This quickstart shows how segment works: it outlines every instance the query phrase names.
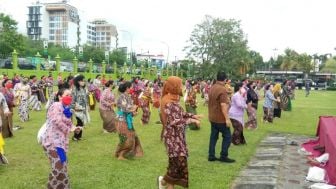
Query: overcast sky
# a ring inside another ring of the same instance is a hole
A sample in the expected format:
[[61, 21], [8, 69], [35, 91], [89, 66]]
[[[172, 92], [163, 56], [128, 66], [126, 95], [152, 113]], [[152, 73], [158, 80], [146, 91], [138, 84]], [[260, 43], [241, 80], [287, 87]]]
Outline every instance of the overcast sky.
[[[182, 50], [187, 44], [190, 34], [195, 25], [202, 22], [206, 14], [227, 19], [233, 18], [241, 21], [243, 31], [247, 34], [250, 49], [255, 50], [261, 53], [264, 59], [268, 60], [271, 56], [283, 53], [284, 49], [288, 47], [293, 49], [301, 53], [306, 52], [309, 54], [320, 53], [335, 53], [336, 41], [336, 15], [335, 11], [336, 5], [336, 0], [215, 0], [102, 0], [70, 0], [70, 3], [84, 12], [88, 19], [101, 18], [105, 18], [110, 22], [116, 25], [118, 29], [130, 31], [132, 37], [133, 47], [138, 53], [150, 51], [150, 53], [167, 55], [169, 45], [169, 59], [183, 59], [185, 54]], [[13, 18], [19, 22], [19, 30], [25, 34], [25, 22], [27, 19], [28, 5], [36, 1], [28, 0], [0, 0], [0, 12], [4, 12], [13, 16]], [[127, 46], [131, 45], [129, 34], [125, 32], [121, 32], [123, 39], [121, 43]], [[39, 2], [54, 2], [56, 1], [42, 0]], [[278, 49], [276, 52], [272, 49]]]

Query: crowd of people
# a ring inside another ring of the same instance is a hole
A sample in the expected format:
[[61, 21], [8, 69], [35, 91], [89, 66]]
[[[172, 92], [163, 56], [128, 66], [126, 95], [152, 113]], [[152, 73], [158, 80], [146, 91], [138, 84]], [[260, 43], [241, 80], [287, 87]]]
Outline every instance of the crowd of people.
[[[244, 129], [254, 130], [258, 128], [257, 110], [259, 100], [264, 98], [263, 111], [263, 122], [272, 123], [274, 117], [280, 118], [282, 110], [291, 111], [291, 99], [294, 99], [295, 87], [291, 81], [287, 81], [283, 84], [263, 83], [259, 81], [250, 81], [246, 79], [234, 82], [234, 86], [224, 72], [218, 72], [216, 80], [186, 80], [184, 84], [181, 78], [174, 76], [169, 77], [164, 81], [160, 75], [153, 81], [138, 77], [134, 77], [131, 81], [127, 81], [122, 78], [116, 80], [106, 79], [104, 75], [98, 75], [92, 80], [81, 75], [69, 76], [63, 79], [60, 73], [55, 81], [51, 74], [41, 77], [39, 81], [35, 75], [29, 77], [16, 75], [11, 79], [4, 74], [1, 79], [0, 98], [0, 162], [8, 164], [3, 147], [4, 141], [2, 137], [13, 137], [13, 108], [18, 106], [18, 116], [21, 122], [25, 122], [31, 120], [30, 111], [42, 111], [45, 104], [46, 114], [45, 131], [41, 134], [42, 139], [41, 143], [46, 155], [50, 161], [51, 167], [48, 183], [48, 188], [70, 188], [70, 182], [67, 170], [67, 155], [70, 137], [73, 141], [80, 142], [83, 136], [84, 128], [91, 120], [89, 111], [95, 111], [97, 104], [102, 121], [102, 133], [118, 133], [119, 141], [114, 156], [119, 160], [126, 160], [130, 157], [140, 157], [145, 154], [135, 128], [134, 118], [142, 109], [142, 115], [140, 125], [148, 125], [151, 118], [152, 108], [156, 109], [159, 113], [162, 126], [161, 138], [166, 147], [168, 159], [168, 166], [166, 174], [158, 177], [159, 188], [174, 188], [175, 184], [188, 188], [188, 151], [185, 134], [187, 129], [199, 131], [204, 116], [197, 114], [197, 109], [200, 105], [208, 106], [208, 117], [211, 127], [208, 156], [208, 161], [218, 161], [226, 163], [235, 163], [234, 159], [229, 158], [229, 148], [231, 144], [238, 145], [247, 144], [243, 133]], [[219, 133], [222, 133], [222, 145], [219, 158], [216, 157], [215, 149]], [[248, 120], [244, 120], [244, 112], [247, 112]], [[260, 92], [264, 89], [263, 96]]]

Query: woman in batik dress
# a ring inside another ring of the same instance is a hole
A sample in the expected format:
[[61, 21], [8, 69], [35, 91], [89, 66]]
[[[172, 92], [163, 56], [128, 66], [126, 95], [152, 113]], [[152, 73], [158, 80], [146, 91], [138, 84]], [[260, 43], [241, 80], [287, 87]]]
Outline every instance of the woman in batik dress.
[[119, 160], [125, 160], [125, 158], [132, 156], [140, 157], [143, 156], [143, 151], [141, 146], [140, 141], [135, 131], [133, 123], [133, 116], [137, 114], [137, 106], [133, 105], [133, 101], [131, 95], [129, 94], [131, 86], [131, 82], [126, 82], [119, 85], [119, 92], [121, 93], [117, 101], [117, 106], [118, 110], [117, 115], [117, 120], [116, 124], [119, 137], [119, 143], [116, 150], [115, 155]]
[[256, 83], [254, 82], [249, 82], [247, 85], [248, 90], [247, 93], [247, 98], [246, 103], [248, 104], [247, 109], [248, 119], [246, 123], [245, 122], [245, 127], [249, 129], [256, 129], [257, 127], [257, 116], [258, 100], [258, 96], [256, 92], [255, 93], [256, 87]]
[[235, 92], [231, 99], [231, 105], [229, 111], [229, 115], [232, 125], [234, 129], [232, 136], [232, 143], [236, 145], [245, 144], [246, 144], [245, 138], [243, 134], [243, 132], [244, 126], [243, 128], [244, 120], [244, 111], [247, 107], [245, 96], [246, 96], [246, 92], [245, 88], [242, 83], [236, 83], [235, 87], [234, 88], [234, 92]]
[[[14, 104], [14, 100], [13, 85], [12, 80], [6, 79], [5, 79], [2, 84], [3, 88], [1, 89], [1, 93], [4, 95], [8, 108], [10, 112], [13, 112]], [[13, 114], [8, 114], [6, 117], [3, 110], [1, 108], [0, 114], [1, 112], [2, 124], [2, 134], [4, 138], [13, 136]]]
[[186, 144], [186, 140], [185, 131], [189, 123], [194, 123], [200, 126], [200, 116], [185, 112], [179, 103], [182, 95], [182, 79], [175, 76], [170, 76], [165, 82], [163, 89], [161, 104], [161, 116], [163, 127], [163, 133], [162, 137], [167, 151], [168, 159], [168, 166], [166, 174], [158, 177], [158, 183], [160, 189], [166, 187], [170, 189], [177, 185], [187, 188], [189, 186], [188, 177], [188, 164], [187, 160], [188, 154], [188, 149]]
[[139, 102], [142, 109], [143, 113], [141, 120], [143, 125], [148, 124], [150, 119], [151, 112], [150, 107], [150, 103], [152, 103], [151, 92], [151, 88], [149, 86], [149, 82], [147, 81], [146, 80], [144, 88], [145, 87], [140, 100], [139, 101], [141, 102]]
[[[187, 96], [185, 104], [186, 110], [186, 112], [194, 114], [197, 114], [197, 101], [196, 97], [197, 89], [194, 81], [191, 81], [190, 83], [191, 87], [187, 92]], [[191, 130], [199, 130], [200, 128], [195, 124], [192, 123], [188, 125]]]
[[[77, 122], [75, 126], [83, 128], [88, 122], [89, 122], [88, 107], [88, 96], [87, 92], [85, 88], [85, 79], [83, 75], [79, 75], [73, 78], [74, 87], [72, 90], [72, 102], [71, 107], [74, 111], [75, 117]], [[74, 132], [74, 135], [72, 139], [75, 141], [81, 140], [83, 131], [83, 129]]]
[[31, 96], [31, 89], [29, 84], [28, 83], [28, 78], [26, 77], [24, 78], [23, 78], [22, 82], [15, 85], [14, 90], [14, 92], [15, 104], [18, 105], [18, 111], [19, 117], [22, 122], [28, 121], [29, 119], [29, 100]]
[[[279, 101], [275, 101], [273, 102], [274, 114], [273, 112], [274, 117], [282, 118], [281, 117], [281, 100]], [[282, 84], [278, 83], [274, 85], [273, 92], [274, 98], [278, 99], [282, 99], [280, 98], [281, 94], [281, 85]]]
[[153, 90], [153, 107], [158, 108], [160, 107], [161, 90], [161, 88], [159, 84], [159, 82], [156, 78], [154, 81]]
[[30, 107], [31, 105], [32, 110], [39, 111], [41, 110], [41, 101], [39, 100], [40, 92], [39, 84], [37, 82], [36, 76], [31, 76], [30, 78], [31, 80], [29, 84], [31, 89], [31, 95], [29, 101]]
[[67, 154], [69, 146], [69, 135], [72, 127], [72, 123], [71, 119], [72, 113], [70, 109], [70, 105], [72, 100], [71, 93], [70, 89], [60, 89], [57, 94], [56, 101], [51, 106], [48, 111], [47, 115], [47, 128], [42, 140], [42, 145], [51, 165], [51, 172], [50, 170], [47, 186], [48, 189], [56, 189], [60, 188], [65, 189], [70, 189], [70, 184], [67, 167]]
[[7, 105], [6, 100], [3, 94], [1, 92], [0, 95], [0, 108], [2, 109], [3, 113], [1, 116], [0, 119], [0, 164], [8, 164], [8, 161], [4, 154], [4, 145], [5, 143], [2, 134], [2, 121], [1, 123], [2, 118], [1, 117], [3, 116], [7, 116], [13, 113], [11, 112], [10, 112]]
[[116, 105], [115, 101], [115, 97], [112, 91], [114, 87], [113, 82], [113, 80], [110, 80], [105, 83], [105, 90], [102, 92], [100, 102], [100, 107], [99, 109], [100, 115], [103, 121], [103, 131], [106, 133], [116, 132], [115, 121], [116, 123], [114, 108], [115, 104]]

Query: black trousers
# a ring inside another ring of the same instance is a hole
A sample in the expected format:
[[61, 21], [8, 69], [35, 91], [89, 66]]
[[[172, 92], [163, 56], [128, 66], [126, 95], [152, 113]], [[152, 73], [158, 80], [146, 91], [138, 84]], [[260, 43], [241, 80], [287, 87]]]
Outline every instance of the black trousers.
[[[79, 133], [74, 132], [74, 138], [78, 139], [82, 138], [82, 131], [81, 129]], [[76, 118], [77, 122], [76, 126], [83, 127], [84, 125], [82, 121], [82, 120], [77, 117]]]

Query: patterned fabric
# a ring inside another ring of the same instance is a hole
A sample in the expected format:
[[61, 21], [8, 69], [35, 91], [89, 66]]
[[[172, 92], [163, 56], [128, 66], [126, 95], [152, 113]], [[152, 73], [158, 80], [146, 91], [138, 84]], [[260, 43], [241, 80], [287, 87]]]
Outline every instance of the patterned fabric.
[[108, 88], [104, 90], [101, 96], [100, 106], [100, 110], [101, 109], [105, 111], [109, 111], [113, 110], [113, 108], [112, 104], [115, 104], [115, 97], [110, 88]]
[[[88, 112], [88, 98], [87, 91], [83, 88], [78, 89], [74, 88], [72, 91], [72, 96], [73, 100], [72, 101], [71, 108], [75, 110], [75, 116], [79, 119], [80, 119], [82, 124], [77, 123], [78, 126], [82, 126], [88, 123], [89, 119], [87, 112]], [[82, 130], [81, 131], [82, 133]]]
[[121, 156], [124, 157], [134, 156], [138, 157], [142, 157], [143, 155], [143, 149], [142, 149], [140, 141], [134, 129], [133, 130], [129, 130], [125, 121], [117, 121], [116, 126], [117, 124], [117, 130], [119, 138], [119, 143], [116, 150], [115, 155], [117, 157]]
[[245, 122], [245, 127], [249, 129], [256, 129], [257, 127], [257, 110], [252, 106], [253, 107], [248, 107], [247, 109], [248, 119], [246, 123]]
[[29, 104], [30, 104], [32, 110], [39, 111], [40, 111], [42, 107], [41, 103], [38, 99], [38, 95], [33, 94], [30, 98], [29, 100]]
[[42, 142], [42, 145], [46, 148], [50, 148], [54, 149], [57, 147], [63, 148], [66, 152], [68, 151], [70, 128], [71, 130], [72, 123], [71, 119], [67, 118], [64, 114], [63, 112], [64, 110], [63, 106], [61, 102], [56, 102], [52, 104], [52, 105], [49, 109], [48, 114], [47, 127], [46, 134]]
[[265, 121], [267, 121], [271, 123], [273, 122], [273, 108], [269, 108], [263, 107], [264, 114], [263, 119]]
[[[193, 114], [197, 114], [197, 111], [195, 107], [190, 106], [186, 105], [186, 112]], [[189, 123], [188, 125], [189, 129], [194, 130], [198, 130], [201, 128], [199, 127], [194, 123]]]
[[196, 90], [195, 88], [191, 88], [193, 89], [189, 91], [187, 95], [187, 98], [185, 104], [186, 106], [190, 106], [195, 108], [197, 107], [196, 102]]
[[[9, 112], [9, 109], [7, 105], [6, 100], [2, 93], [0, 93], [0, 108], [1, 108], [3, 112]], [[2, 127], [3, 123], [2, 122], [2, 118], [0, 118], [0, 134], [2, 131]]]
[[245, 138], [243, 134], [243, 126], [240, 121], [234, 119], [230, 119], [232, 123], [232, 125], [234, 129], [232, 136], [232, 143], [236, 145], [245, 144], [246, 144]]
[[[10, 114], [5, 116], [3, 109], [1, 107], [0, 111], [0, 115], [2, 120], [2, 129], [0, 125], [0, 132], [4, 138], [11, 137], [13, 136], [13, 114]], [[12, 112], [13, 112], [13, 108], [9, 108], [9, 111]]]
[[103, 121], [103, 129], [108, 132], [116, 132], [115, 122], [116, 122], [115, 116], [115, 112], [112, 110], [105, 110], [99, 109], [100, 115]]
[[44, 148], [45, 153], [48, 158], [51, 165], [51, 171], [49, 174], [49, 176], [47, 186], [48, 189], [69, 189], [70, 187], [69, 178], [67, 168], [67, 162], [61, 163], [61, 161], [59, 156], [56, 151], [52, 148]]
[[28, 121], [29, 119], [29, 104], [27, 99], [22, 98], [20, 101], [19, 108], [19, 117], [22, 122]]
[[29, 85], [25, 85], [21, 83], [19, 83], [15, 85], [14, 90], [14, 97], [18, 100], [20, 101], [19, 106], [19, 116], [21, 121], [24, 122], [29, 120], [29, 101], [28, 101], [31, 95], [31, 89]]
[[151, 97], [151, 93], [150, 88], [146, 88], [148, 89], [145, 89], [142, 96], [140, 100], [140, 105], [142, 109], [143, 113], [142, 117], [141, 119], [143, 124], [148, 124], [150, 119], [151, 112], [150, 111], [150, 104], [152, 100]]
[[168, 166], [166, 175], [164, 176], [164, 180], [168, 183], [173, 185], [177, 185], [188, 188], [188, 168], [187, 157], [182, 156], [180, 157], [169, 157], [169, 164]]
[[269, 90], [267, 90], [265, 96], [264, 104], [263, 106], [267, 108], [273, 108], [273, 101], [277, 100], [275, 99], [273, 93]]
[[185, 130], [187, 126], [188, 119], [192, 117], [194, 115], [189, 113], [184, 112], [182, 107], [177, 103], [175, 102], [171, 102], [173, 103], [168, 103], [164, 109], [164, 112], [167, 116], [167, 124], [165, 128], [164, 127], [163, 136], [164, 140], [167, 151], [168, 157], [176, 157], [183, 156], [187, 157], [188, 156], [188, 152], [186, 144], [185, 131]]
[[160, 107], [160, 103], [161, 91], [160, 87], [156, 82], [153, 87], [153, 105], [155, 108], [159, 108]]
[[118, 110], [123, 113], [122, 114], [118, 114], [117, 119], [116, 125], [119, 138], [119, 143], [116, 150], [115, 155], [116, 157], [123, 156], [121, 157], [130, 156], [134, 156], [139, 157], [143, 156], [143, 151], [138, 137], [135, 132], [134, 127], [131, 129], [129, 129], [127, 124], [126, 121], [125, 113], [130, 113], [133, 107], [133, 102], [130, 95], [123, 93], [118, 97], [117, 104]]
[[231, 105], [229, 111], [229, 117], [238, 121], [242, 124], [244, 124], [244, 111], [247, 107], [245, 98], [238, 92], [236, 92], [232, 97], [231, 101], [232, 99]]

